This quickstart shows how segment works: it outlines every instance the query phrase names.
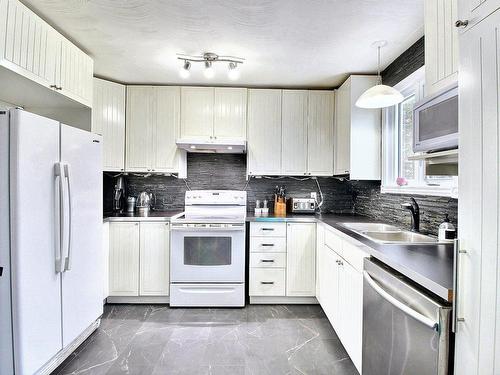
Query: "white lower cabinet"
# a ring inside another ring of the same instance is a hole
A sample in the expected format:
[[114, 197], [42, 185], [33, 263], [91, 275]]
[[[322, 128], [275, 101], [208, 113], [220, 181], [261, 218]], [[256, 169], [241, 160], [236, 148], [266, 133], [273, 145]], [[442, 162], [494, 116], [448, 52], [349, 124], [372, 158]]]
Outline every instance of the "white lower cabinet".
[[165, 296], [169, 294], [169, 224], [162, 222], [140, 223], [140, 287], [139, 294], [145, 296]]
[[139, 230], [139, 223], [135, 222], [123, 222], [118, 223], [110, 223], [109, 234], [110, 238], [109, 255], [109, 296], [138, 296], [139, 292], [139, 257], [140, 253]]
[[[271, 223], [251, 222], [250, 227], [250, 286], [249, 291], [250, 297], [298, 297], [298, 303], [307, 302], [301, 297], [315, 298], [316, 292], [316, 223]], [[272, 304], [272, 299], [267, 301]]]
[[286, 296], [295, 296], [306, 297], [315, 296], [315, 280], [316, 276], [315, 267], [315, 249], [316, 223], [287, 223], [287, 243]]
[[161, 222], [112, 222], [109, 226], [109, 296], [169, 296], [169, 223]]
[[368, 256], [359, 245], [343, 238], [336, 234], [334, 230], [327, 227], [323, 229], [325, 242], [317, 246], [318, 256], [318, 262], [317, 289], [319, 293], [318, 299], [329, 320], [357, 369], [361, 374], [362, 352], [362, 325], [363, 303], [363, 278], [362, 274], [363, 258]]

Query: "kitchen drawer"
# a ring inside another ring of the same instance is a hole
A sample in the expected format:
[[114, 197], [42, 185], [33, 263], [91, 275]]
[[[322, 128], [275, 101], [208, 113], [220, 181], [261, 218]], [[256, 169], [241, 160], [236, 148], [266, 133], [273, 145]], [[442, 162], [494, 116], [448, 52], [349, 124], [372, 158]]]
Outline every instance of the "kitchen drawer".
[[250, 239], [250, 252], [271, 252], [276, 253], [281, 252], [286, 253], [286, 237], [258, 237], [252, 236]]
[[340, 255], [342, 255], [342, 238], [334, 232], [334, 230], [327, 226], [325, 227], [324, 236], [324, 242], [329, 248], [333, 250]]
[[250, 281], [249, 292], [250, 296], [285, 296], [285, 269], [261, 268], [250, 268]]
[[252, 222], [250, 225], [250, 232], [251, 236], [279, 237], [286, 237], [286, 223], [270, 223]]
[[286, 253], [275, 253], [269, 252], [259, 253], [255, 252], [250, 254], [250, 267], [273, 268], [286, 268]]
[[346, 240], [342, 240], [342, 255], [345, 260], [358, 271], [361, 272], [363, 271], [363, 263], [364, 259], [370, 255], [364, 250], [364, 245], [360, 244], [355, 244]]

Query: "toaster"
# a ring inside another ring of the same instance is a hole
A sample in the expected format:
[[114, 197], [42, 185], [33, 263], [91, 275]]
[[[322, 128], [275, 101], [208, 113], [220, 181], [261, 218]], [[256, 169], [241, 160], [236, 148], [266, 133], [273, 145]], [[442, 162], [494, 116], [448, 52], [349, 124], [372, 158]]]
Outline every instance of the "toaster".
[[314, 214], [316, 209], [316, 200], [313, 198], [293, 198], [293, 197], [289, 199], [290, 204], [290, 208], [289, 211], [293, 213], [307, 213]]

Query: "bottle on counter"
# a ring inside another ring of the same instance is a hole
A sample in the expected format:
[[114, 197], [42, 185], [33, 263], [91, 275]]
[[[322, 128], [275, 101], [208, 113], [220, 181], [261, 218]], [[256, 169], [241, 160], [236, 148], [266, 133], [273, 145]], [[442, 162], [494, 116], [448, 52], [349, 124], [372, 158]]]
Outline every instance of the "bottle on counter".
[[446, 213], [443, 223], [440, 224], [438, 232], [438, 238], [439, 242], [453, 242], [456, 236], [456, 229], [454, 225], [450, 222], [448, 213], [447, 215]]

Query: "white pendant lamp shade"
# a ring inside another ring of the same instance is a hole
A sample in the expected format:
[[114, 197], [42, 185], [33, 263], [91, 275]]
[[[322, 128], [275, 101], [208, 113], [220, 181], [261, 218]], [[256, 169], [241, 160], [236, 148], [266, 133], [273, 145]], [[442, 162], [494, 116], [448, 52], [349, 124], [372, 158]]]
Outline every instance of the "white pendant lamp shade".
[[[404, 100], [404, 96], [396, 89], [381, 83], [368, 89], [359, 97], [355, 104], [357, 107], [371, 109], [389, 107], [400, 103]], [[381, 82], [380, 73], [380, 49], [386, 45], [387, 41], [377, 41], [372, 45], [378, 49], [378, 72], [379, 82]]]
[[358, 99], [355, 104], [357, 107], [364, 108], [383, 108], [395, 105], [403, 101], [404, 99], [403, 95], [397, 90], [392, 87], [383, 84], [379, 84], [370, 88], [363, 93]]

